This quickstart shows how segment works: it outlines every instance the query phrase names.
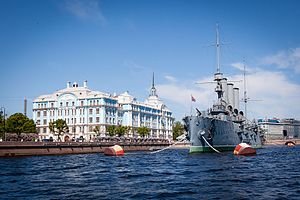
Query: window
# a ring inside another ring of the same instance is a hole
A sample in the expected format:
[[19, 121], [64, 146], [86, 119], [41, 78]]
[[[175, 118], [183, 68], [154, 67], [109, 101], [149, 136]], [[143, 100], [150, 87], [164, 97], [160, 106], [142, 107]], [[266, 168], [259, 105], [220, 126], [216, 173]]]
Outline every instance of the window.
[[91, 117], [89, 117], [89, 123], [92, 123], [93, 122], [93, 118]]
[[69, 102], [66, 102], [66, 106], [68, 106]]
[[83, 120], [83, 123], [85, 123], [85, 118], [81, 119]]
[[97, 105], [99, 105], [99, 100], [97, 100]]
[[72, 106], [75, 106], [75, 102], [72, 102]]
[[63, 103], [61, 101], [60, 104], [61, 108], [63, 105]]
[[47, 120], [45, 118], [43, 121], [44, 126], [45, 125], [47, 125]]
[[51, 108], [55, 107], [54, 106], [54, 103], [51, 103]]
[[37, 120], [36, 123], [38, 125], [40, 125], [40, 120]]
[[96, 108], [96, 114], [99, 114], [100, 109], [98, 108]]
[[89, 132], [92, 132], [93, 130], [93, 126], [89, 126]]
[[46, 133], [46, 128], [43, 128], [43, 133]]
[[47, 111], [43, 111], [43, 116], [47, 116]]
[[37, 117], [40, 117], [40, 111], [37, 112]]
[[96, 117], [96, 123], [99, 123], [100, 119], [99, 117]]
[[81, 100], [81, 106], [85, 105], [84, 104], [83, 100], [82, 102]]
[[91, 109], [93, 108], [89, 109], [89, 114], [93, 114], [93, 109]]
[[74, 118], [74, 124], [76, 124], [76, 118]]

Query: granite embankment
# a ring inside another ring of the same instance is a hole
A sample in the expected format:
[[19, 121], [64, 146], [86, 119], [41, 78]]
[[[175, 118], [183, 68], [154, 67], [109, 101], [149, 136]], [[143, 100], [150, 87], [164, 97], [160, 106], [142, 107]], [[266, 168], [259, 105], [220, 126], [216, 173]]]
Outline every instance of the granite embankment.
[[138, 142], [121, 142], [109, 141], [107, 142], [0, 142], [0, 157], [26, 156], [45, 155], [55, 155], [72, 154], [95, 153], [103, 153], [105, 148], [117, 144], [121, 146], [125, 151], [151, 151], [161, 149], [166, 147], [170, 145], [169, 141], [159, 141], [151, 142], [147, 141], [143, 142], [144, 141]]

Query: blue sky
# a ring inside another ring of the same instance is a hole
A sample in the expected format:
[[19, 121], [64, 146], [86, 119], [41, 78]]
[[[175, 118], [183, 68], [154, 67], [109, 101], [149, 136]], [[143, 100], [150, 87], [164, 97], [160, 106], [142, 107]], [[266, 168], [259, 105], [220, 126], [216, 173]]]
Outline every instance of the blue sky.
[[220, 25], [221, 41], [225, 44], [221, 50], [221, 69], [227, 77], [234, 79], [241, 79], [241, 66], [244, 58], [247, 68], [247, 85], [249, 98], [263, 100], [258, 102], [250, 102], [248, 106], [249, 117], [289, 117], [300, 118], [300, 22], [299, 1], [281, 0], [240, 1], [236, 0], [221, 1], [215, 0], [206, 1], [178, 0], [72, 0], [67, 1], [57, 0], [0, 0], [0, 62], [1, 78], [0, 107], [4, 106], [9, 114], [23, 111], [23, 98], [28, 97], [28, 113], [31, 118], [32, 100], [39, 95], [48, 94], [65, 87], [67, 81], [83, 83], [86, 79], [90, 89], [111, 93], [128, 91], [142, 102], [148, 96], [152, 73], [155, 72], [158, 94], [172, 111], [177, 121], [190, 112], [190, 95], [193, 94], [197, 100], [194, 106], [202, 110], [206, 109], [216, 97], [210, 85], [194, 85], [196, 81], [211, 80], [216, 67], [215, 49], [209, 45], [215, 43], [215, 28], [217, 21]]

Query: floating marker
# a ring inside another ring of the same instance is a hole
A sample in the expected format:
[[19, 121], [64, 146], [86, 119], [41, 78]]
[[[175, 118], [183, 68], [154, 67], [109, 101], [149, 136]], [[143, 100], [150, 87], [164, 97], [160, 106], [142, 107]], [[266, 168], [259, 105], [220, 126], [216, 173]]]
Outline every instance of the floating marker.
[[288, 141], [284, 144], [287, 145], [288, 147], [292, 147], [296, 145], [293, 141]]
[[104, 153], [104, 155], [111, 156], [122, 156], [124, 155], [124, 151], [122, 147], [118, 145], [113, 145], [115, 146], [105, 148]]
[[256, 154], [256, 150], [249, 145], [245, 143], [241, 143], [237, 145], [234, 150], [234, 154], [237, 155], [252, 155]]

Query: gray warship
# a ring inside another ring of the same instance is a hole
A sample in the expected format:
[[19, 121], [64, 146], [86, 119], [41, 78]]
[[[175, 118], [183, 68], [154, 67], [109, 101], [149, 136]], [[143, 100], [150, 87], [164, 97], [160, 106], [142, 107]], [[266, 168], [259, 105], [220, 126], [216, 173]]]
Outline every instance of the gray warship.
[[[248, 144], [255, 148], [259, 148], [262, 146], [261, 133], [259, 127], [254, 121], [250, 121], [244, 116], [244, 112], [239, 110], [239, 88], [235, 87], [233, 83], [227, 80], [220, 71], [219, 53], [220, 44], [219, 39], [218, 26], [217, 29], [217, 39], [216, 43], [217, 53], [217, 70], [214, 76], [214, 83], [216, 84], [215, 91], [217, 94], [217, 101], [213, 105], [213, 106], [206, 111], [201, 112], [197, 109], [197, 115], [187, 116], [183, 118], [184, 123], [184, 127], [187, 133], [187, 138], [190, 142], [190, 153], [230, 151], [234, 149], [238, 144], [243, 142]], [[246, 91], [244, 87], [244, 101], [246, 106], [247, 100]]]

